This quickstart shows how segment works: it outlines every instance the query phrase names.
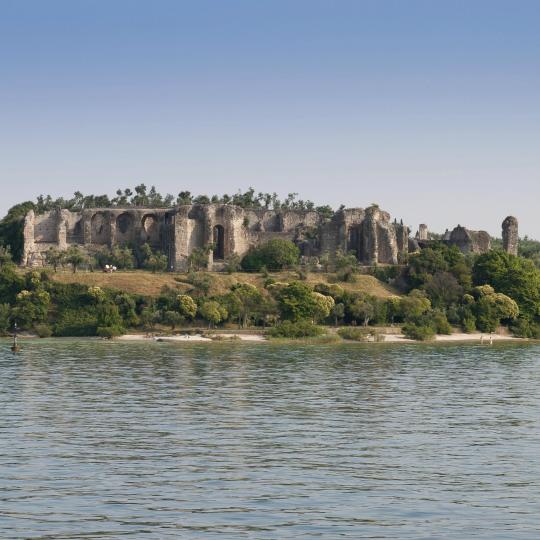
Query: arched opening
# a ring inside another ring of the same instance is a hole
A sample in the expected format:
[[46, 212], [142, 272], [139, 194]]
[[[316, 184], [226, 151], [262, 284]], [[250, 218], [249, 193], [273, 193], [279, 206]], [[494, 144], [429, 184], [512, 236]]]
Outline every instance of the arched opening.
[[91, 220], [91, 240], [93, 244], [103, 245], [108, 243], [110, 236], [110, 229], [109, 225], [108, 220], [104, 213], [99, 212], [94, 215]]
[[143, 217], [142, 223], [143, 235], [143, 240], [153, 245], [159, 244], [160, 237], [159, 224], [157, 216], [152, 214], [148, 214]]
[[116, 222], [116, 240], [120, 243], [124, 243], [132, 240], [133, 230], [133, 217], [127, 213], [123, 213], [117, 217]]
[[213, 242], [214, 246], [213, 255], [214, 260], [224, 260], [224, 228], [220, 225], [216, 225], [213, 230]]

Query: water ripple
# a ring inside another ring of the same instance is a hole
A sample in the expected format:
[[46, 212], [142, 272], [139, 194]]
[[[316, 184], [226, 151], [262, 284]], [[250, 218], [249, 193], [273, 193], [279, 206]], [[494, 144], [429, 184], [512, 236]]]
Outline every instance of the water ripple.
[[9, 354], [6, 342], [0, 342], [0, 538], [5, 539], [113, 539], [125, 537], [151, 539], [248, 539], [350, 538], [535, 540], [540, 537], [540, 346], [530, 345], [459, 346], [363, 345], [285, 347], [268, 344], [137, 344], [66, 340], [27, 341], [20, 356]]

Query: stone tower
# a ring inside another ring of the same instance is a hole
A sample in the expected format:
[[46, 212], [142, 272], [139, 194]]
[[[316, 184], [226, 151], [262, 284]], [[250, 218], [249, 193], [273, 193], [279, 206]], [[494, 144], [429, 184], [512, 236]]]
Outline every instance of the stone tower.
[[518, 252], [518, 244], [519, 240], [518, 233], [518, 222], [516, 218], [512, 216], [508, 216], [502, 223], [502, 229], [503, 249], [508, 253], [517, 256]]
[[416, 235], [416, 239], [425, 241], [429, 239], [428, 226], [425, 224], [420, 224]]

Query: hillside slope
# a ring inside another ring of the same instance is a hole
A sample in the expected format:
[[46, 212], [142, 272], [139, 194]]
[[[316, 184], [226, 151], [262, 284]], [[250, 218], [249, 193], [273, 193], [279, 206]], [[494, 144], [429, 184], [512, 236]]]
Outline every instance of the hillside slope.
[[[100, 272], [78, 272], [61, 271], [51, 274], [52, 279], [64, 283], [81, 283], [90, 286], [98, 286], [118, 289], [134, 294], [139, 294], [147, 296], [157, 296], [165, 285], [177, 289], [181, 292], [188, 292], [193, 287], [187, 280], [187, 275], [180, 273], [158, 273], [154, 274], [147, 271], [122, 271], [112, 274]], [[262, 288], [265, 278], [260, 274], [238, 273], [229, 274], [223, 273], [207, 273], [211, 280], [210, 294], [221, 294], [227, 291], [234, 283], [250, 283]], [[354, 283], [339, 283], [339, 285], [348, 290], [360, 292], [383, 298], [400, 294], [395, 289], [379, 281], [375, 277], [366, 275], [357, 275]], [[274, 280], [281, 282], [289, 282], [299, 278], [294, 272], [281, 272], [269, 274]], [[307, 281], [312, 284], [332, 281], [333, 275], [311, 273]]]

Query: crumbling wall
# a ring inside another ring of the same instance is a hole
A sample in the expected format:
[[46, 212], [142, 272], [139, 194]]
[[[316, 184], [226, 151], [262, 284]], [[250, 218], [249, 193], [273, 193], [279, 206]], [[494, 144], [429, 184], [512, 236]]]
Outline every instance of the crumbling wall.
[[491, 236], [485, 231], [473, 231], [459, 225], [448, 234], [445, 234], [446, 242], [447, 244], [456, 246], [464, 253], [485, 253], [491, 249]]
[[391, 223], [389, 214], [376, 207], [365, 209], [340, 209], [330, 219], [314, 211], [255, 209], [245, 209], [231, 205], [211, 204], [207, 205], [185, 205], [170, 209], [119, 208], [103, 209], [86, 209], [79, 213], [66, 210], [50, 212], [36, 217], [33, 212], [28, 214], [25, 221], [25, 264], [40, 263], [43, 253], [49, 248], [67, 249], [72, 244], [82, 245], [89, 253], [104, 246], [131, 244], [141, 245], [147, 242], [155, 248], [160, 248], [168, 255], [170, 267], [179, 270], [186, 269], [189, 255], [196, 249], [212, 245], [215, 240], [219, 240], [219, 250], [209, 254], [209, 268], [215, 269], [234, 253], [242, 257], [250, 248], [273, 238], [289, 239], [298, 245], [303, 255], [316, 257], [326, 252], [332, 255], [339, 249], [345, 252], [353, 250], [362, 264], [397, 263], [399, 253], [408, 251], [408, 228], [402, 224]]

